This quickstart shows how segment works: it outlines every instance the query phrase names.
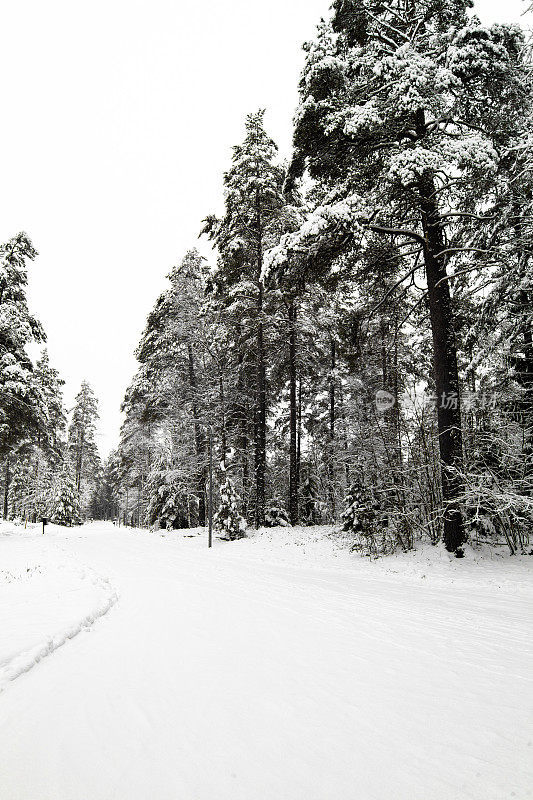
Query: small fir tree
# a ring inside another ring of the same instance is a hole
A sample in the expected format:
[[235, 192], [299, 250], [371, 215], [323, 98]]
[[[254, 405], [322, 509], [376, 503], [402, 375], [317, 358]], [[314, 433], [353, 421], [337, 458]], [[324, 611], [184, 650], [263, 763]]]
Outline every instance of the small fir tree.
[[224, 481], [220, 488], [220, 502], [219, 507], [213, 519], [213, 527], [215, 531], [221, 533], [222, 537], [231, 540], [243, 538], [246, 534], [246, 521], [239, 512], [238, 507], [240, 499], [236, 492], [235, 488], [231, 479], [227, 474], [223, 463], [221, 467]]
[[306, 478], [303, 482], [301, 492], [302, 498], [303, 512], [305, 520], [308, 525], [316, 525], [320, 523], [321, 519], [321, 512], [319, 496], [320, 496], [320, 485], [318, 477], [309, 471]]
[[345, 500], [345, 509], [342, 515], [343, 524], [342, 529], [343, 532], [358, 536], [362, 536], [370, 539], [376, 534], [377, 528], [376, 521], [377, 517], [376, 512], [376, 505], [369, 491], [362, 483], [354, 482], [348, 490]]

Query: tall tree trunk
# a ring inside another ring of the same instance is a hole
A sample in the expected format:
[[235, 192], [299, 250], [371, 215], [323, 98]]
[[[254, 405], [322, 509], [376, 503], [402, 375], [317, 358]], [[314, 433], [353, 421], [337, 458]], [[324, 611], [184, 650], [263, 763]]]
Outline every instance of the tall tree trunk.
[[335, 439], [336, 405], [335, 389], [336, 383], [335, 379], [336, 361], [336, 342], [332, 335], [330, 342], [330, 368], [329, 391], [329, 451], [328, 466], [329, 488], [331, 510], [333, 521], [336, 517], [335, 477]]
[[[444, 543], [447, 550], [454, 552], [463, 544], [466, 538], [459, 499], [463, 489], [460, 473], [463, 468], [462, 435], [456, 343], [449, 283], [446, 270], [446, 260], [442, 253], [445, 248], [442, 223], [436, 199], [436, 190], [433, 177], [429, 174], [419, 179], [419, 191], [424, 239], [424, 256], [428, 289], [433, 346], [433, 363], [437, 402], [437, 414], [443, 502], [445, 506], [444, 513]], [[425, 132], [424, 114], [418, 119], [418, 127]]]
[[530, 257], [523, 241], [523, 224], [522, 213], [520, 205], [516, 204], [514, 208], [515, 224], [515, 232], [519, 248], [519, 279], [521, 287], [518, 294], [519, 331], [522, 335], [523, 359], [513, 359], [513, 365], [517, 372], [518, 379], [525, 392], [521, 403], [519, 416], [523, 429], [522, 455], [524, 466], [523, 477], [527, 479], [533, 468], [532, 460], [533, 450], [533, 428], [532, 424], [533, 400], [533, 332], [530, 322], [531, 302], [530, 291], [523, 287], [528, 285], [527, 272]]
[[40, 457], [39, 459], [40, 443], [40, 432], [37, 439], [37, 444], [35, 464], [34, 479], [34, 488], [32, 502], [33, 507], [32, 516], [32, 521], [34, 516], [36, 517], [36, 512], [37, 504], [39, 496], [39, 465]]
[[296, 462], [296, 484], [298, 488], [298, 492], [299, 494], [301, 467], [301, 443], [302, 413], [302, 381], [300, 376], [298, 380], [298, 400], [297, 423], [297, 439]]
[[257, 331], [257, 410], [255, 455], [256, 491], [256, 527], [264, 526], [265, 516], [265, 484], [266, 462], [266, 391], [265, 368], [264, 335], [262, 318], [263, 304], [263, 283], [259, 280], [258, 305], [258, 312], [259, 318]]
[[524, 369], [525, 373], [525, 378], [524, 383], [529, 390], [533, 381], [533, 331], [528, 321], [531, 311], [531, 303], [528, 291], [522, 289], [519, 294], [524, 319], [523, 326]]
[[261, 197], [258, 189], [256, 196], [257, 255], [257, 283], [258, 287], [257, 302], [258, 321], [257, 326], [256, 359], [257, 381], [257, 414], [255, 450], [256, 504], [255, 522], [257, 527], [264, 525], [265, 517], [266, 441], [266, 379], [263, 318], [264, 292], [264, 286], [262, 278], [263, 254], [261, 204]]
[[188, 358], [189, 380], [193, 396], [193, 405], [192, 403], [195, 446], [198, 467], [196, 481], [196, 493], [198, 497], [198, 522], [199, 526], [205, 526], [206, 518], [205, 484], [206, 484], [205, 465], [205, 441], [201, 429], [198, 417], [198, 410], [195, 397], [196, 393], [196, 378], [192, 345], [189, 341], [188, 346]]
[[296, 306], [292, 301], [288, 307], [289, 329], [289, 345], [290, 421], [289, 466], [289, 518], [292, 525], [296, 525], [298, 521], [298, 481], [297, 448], [297, 397], [296, 386], [297, 376], [296, 353]]
[[82, 428], [80, 428], [78, 434], [78, 447], [76, 465], [76, 485], [79, 496], [81, 493], [81, 481], [83, 464], [84, 444], [84, 432]]
[[3, 519], [7, 521], [8, 515], [8, 501], [10, 481], [10, 455], [9, 452], [6, 456], [5, 471], [4, 492], [3, 515]]
[[349, 450], [348, 435], [348, 428], [344, 400], [344, 395], [342, 385], [342, 381], [339, 384], [339, 400], [340, 418], [342, 422], [341, 430], [342, 436], [342, 444], [344, 456], [344, 487], [346, 491], [350, 484], [350, 478], [349, 459], [348, 454]]
[[224, 386], [222, 374], [219, 374], [219, 392], [221, 408], [221, 454], [222, 462], [226, 467], [227, 436], [226, 435], [226, 422], [225, 401]]
[[402, 473], [403, 462], [402, 453], [400, 404], [399, 389], [399, 375], [398, 352], [398, 342], [399, 336], [398, 317], [397, 310], [394, 313], [394, 352], [392, 372], [392, 391], [394, 396], [395, 402], [393, 409], [393, 422], [395, 447], [397, 455], [396, 461]]
[[241, 343], [241, 331], [240, 326], [237, 326], [238, 355], [237, 398], [235, 408], [236, 427], [238, 432], [237, 443], [240, 464], [242, 487], [242, 494], [243, 508], [248, 509], [250, 489], [249, 484], [248, 453], [248, 440], [249, 418], [246, 403], [244, 399], [246, 392], [246, 383], [244, 373], [244, 358]]

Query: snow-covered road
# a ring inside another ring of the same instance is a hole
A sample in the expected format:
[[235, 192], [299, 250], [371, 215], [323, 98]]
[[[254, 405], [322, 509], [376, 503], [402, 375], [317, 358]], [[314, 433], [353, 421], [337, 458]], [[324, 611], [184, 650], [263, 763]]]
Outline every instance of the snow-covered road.
[[[208, 551], [204, 537], [119, 530], [107, 523], [66, 530], [50, 526], [45, 537], [21, 530], [0, 536], [0, 573], [11, 557], [19, 565], [0, 586], [0, 673], [5, 679], [0, 697], [0, 799], [7, 800], [496, 800], [533, 798], [532, 643], [531, 587], [527, 560], [476, 563], [412, 554], [371, 564], [336, 548], [313, 531], [267, 533], [260, 541], [218, 542]], [[13, 671], [14, 659], [30, 659], [55, 636], [60, 647], [23, 674]], [[6, 613], [6, 602], [15, 597], [15, 612]]]

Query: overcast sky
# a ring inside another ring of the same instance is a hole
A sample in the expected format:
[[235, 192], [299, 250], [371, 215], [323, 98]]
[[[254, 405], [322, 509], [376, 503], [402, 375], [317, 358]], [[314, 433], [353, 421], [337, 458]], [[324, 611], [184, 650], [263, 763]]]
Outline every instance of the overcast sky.
[[[232, 145], [242, 141], [244, 115], [263, 107], [267, 108], [266, 126], [285, 156], [290, 152], [291, 119], [297, 100], [297, 82], [302, 63], [301, 43], [312, 37], [317, 21], [328, 14], [329, 0], [205, 0], [201, 3], [178, 0], [45, 0], [6, 0], [1, 15], [0, 73], [2, 77], [0, 223], [0, 242], [25, 229], [40, 254], [30, 268], [29, 304], [46, 329], [51, 360], [66, 381], [65, 398], [69, 409], [84, 377], [92, 384], [100, 403], [99, 447], [104, 456], [119, 442], [120, 404], [136, 366], [133, 354], [148, 312], [165, 284], [165, 275], [189, 248], [197, 246], [207, 256], [210, 248], [197, 240], [202, 218], [222, 205], [222, 174], [229, 165]], [[479, 0], [476, 11], [483, 21], [521, 21], [522, 0]]]

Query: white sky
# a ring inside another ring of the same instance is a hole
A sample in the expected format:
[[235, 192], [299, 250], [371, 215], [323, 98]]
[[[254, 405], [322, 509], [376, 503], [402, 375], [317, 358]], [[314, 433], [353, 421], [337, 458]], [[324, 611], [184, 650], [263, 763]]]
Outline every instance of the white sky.
[[[46, 329], [51, 360], [66, 381], [65, 398], [69, 408], [83, 378], [91, 383], [100, 402], [100, 448], [103, 456], [117, 444], [121, 419], [119, 407], [136, 365], [133, 353], [150, 310], [172, 265], [195, 245], [207, 256], [210, 247], [196, 239], [204, 216], [222, 208], [222, 173], [230, 164], [231, 146], [242, 141], [244, 115], [266, 106], [266, 126], [285, 156], [290, 153], [291, 119], [297, 100], [298, 77], [303, 61], [300, 43], [312, 37], [319, 18], [328, 14], [329, 0], [206, 0], [202, 2], [171, 0], [13, 0], [3, 4], [1, 18], [0, 72], [2, 76], [0, 222], [0, 242], [25, 229], [41, 255], [30, 267], [29, 304]], [[522, 20], [523, 0], [478, 0], [476, 11], [484, 22]]]

